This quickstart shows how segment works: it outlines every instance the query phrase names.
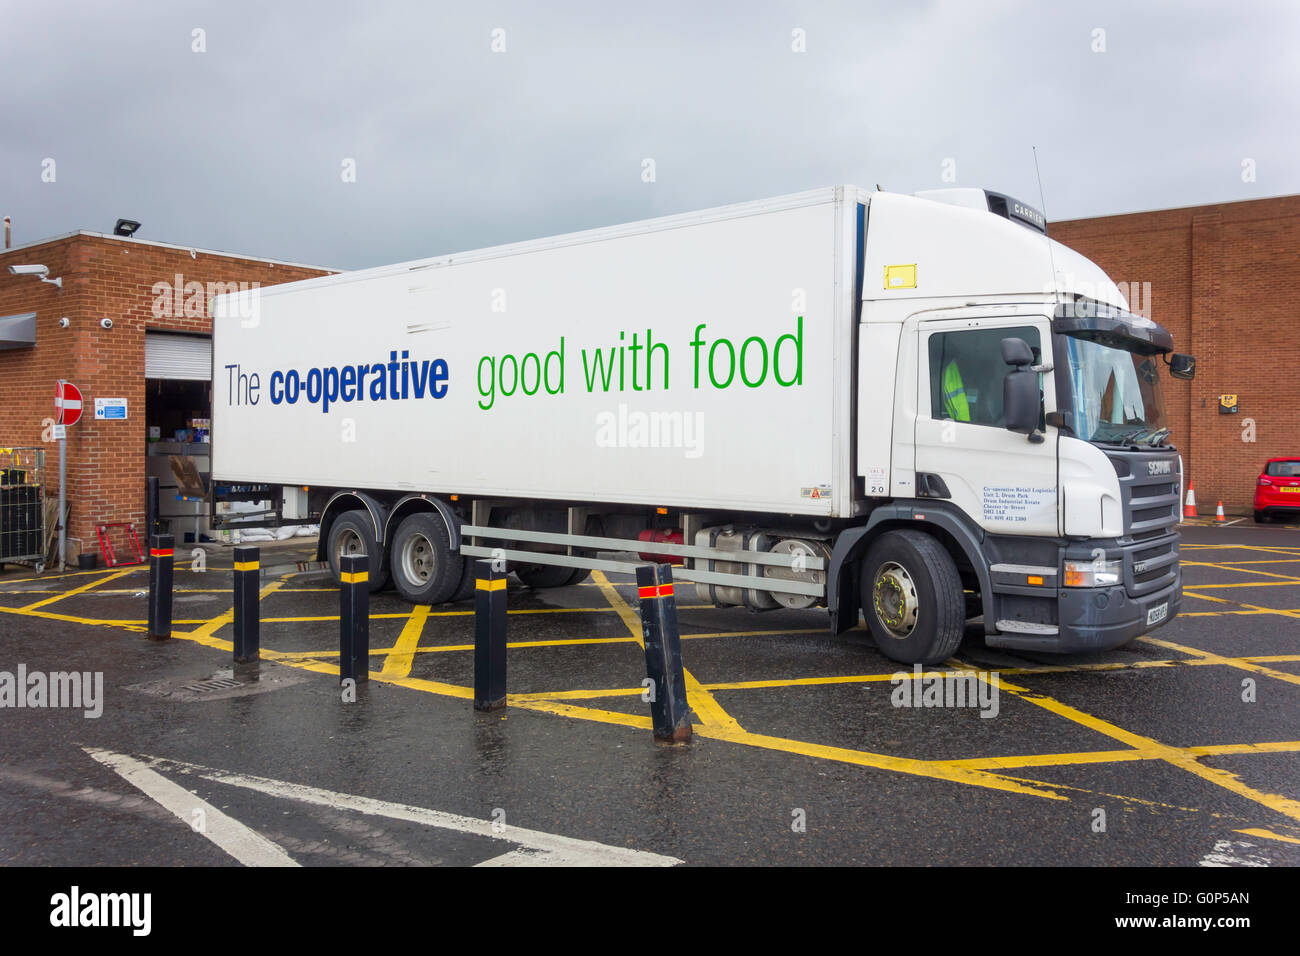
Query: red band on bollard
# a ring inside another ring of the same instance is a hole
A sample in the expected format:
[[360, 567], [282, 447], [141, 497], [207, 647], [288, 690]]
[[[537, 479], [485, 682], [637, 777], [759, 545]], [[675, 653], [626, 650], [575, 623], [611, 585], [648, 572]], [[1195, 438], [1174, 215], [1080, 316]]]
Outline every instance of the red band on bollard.
[[655, 598], [659, 598], [673, 596], [673, 583], [638, 587], [638, 595], [640, 599]]
[[173, 549], [151, 549], [150, 553], [152, 557], [169, 557], [173, 556]]

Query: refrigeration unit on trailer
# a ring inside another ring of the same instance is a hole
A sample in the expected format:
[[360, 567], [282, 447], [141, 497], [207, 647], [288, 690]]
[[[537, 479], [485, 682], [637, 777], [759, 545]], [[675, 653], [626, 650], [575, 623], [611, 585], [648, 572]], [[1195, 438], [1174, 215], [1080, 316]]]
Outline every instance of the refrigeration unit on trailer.
[[1182, 464], [1168, 437], [1161, 389], [1165, 374], [1189, 378], [1195, 366], [1156, 322], [1130, 312], [1124, 296], [1095, 264], [1048, 238], [1042, 214], [1012, 198], [977, 189], [907, 196], [846, 186], [236, 293], [214, 300], [213, 510], [218, 528], [283, 523], [283, 490], [305, 488], [323, 559], [368, 554], [372, 588], [391, 583], [407, 599], [424, 604], [464, 599], [473, 591], [472, 558], [503, 558], [529, 587], [556, 587], [650, 559], [679, 562], [676, 579], [694, 582], [702, 601], [754, 609], [827, 607], [834, 633], [857, 625], [860, 610], [882, 651], [900, 661], [941, 661], [956, 649], [968, 619], [981, 615], [989, 644], [1060, 652], [1112, 648], [1175, 616], [1182, 596], [1177, 544]]

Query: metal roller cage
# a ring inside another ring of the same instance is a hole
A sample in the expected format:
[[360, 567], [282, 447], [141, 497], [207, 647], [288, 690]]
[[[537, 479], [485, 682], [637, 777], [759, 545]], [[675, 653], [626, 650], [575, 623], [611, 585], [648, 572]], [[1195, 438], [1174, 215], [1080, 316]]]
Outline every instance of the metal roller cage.
[[43, 448], [0, 448], [0, 569], [6, 563], [32, 563], [38, 571], [44, 570], [46, 537], [43, 494], [45, 453]]

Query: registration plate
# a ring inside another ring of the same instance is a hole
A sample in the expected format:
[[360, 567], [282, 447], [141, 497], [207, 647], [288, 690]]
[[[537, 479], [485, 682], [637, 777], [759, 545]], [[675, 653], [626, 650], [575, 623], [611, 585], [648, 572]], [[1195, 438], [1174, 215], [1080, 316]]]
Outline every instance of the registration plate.
[[1300, 493], [1300, 486], [1285, 486], [1278, 489], [1282, 492], [1295, 493]]
[[1146, 621], [1147, 626], [1151, 626], [1162, 622], [1166, 619], [1168, 611], [1168, 601], [1148, 610]]

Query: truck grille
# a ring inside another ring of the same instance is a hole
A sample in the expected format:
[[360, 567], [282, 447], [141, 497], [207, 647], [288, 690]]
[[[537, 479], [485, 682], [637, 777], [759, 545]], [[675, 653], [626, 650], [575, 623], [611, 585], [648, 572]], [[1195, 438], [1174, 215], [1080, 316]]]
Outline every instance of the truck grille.
[[1137, 597], [1163, 589], [1174, 583], [1177, 577], [1179, 537], [1177, 531], [1181, 511], [1179, 462], [1176, 452], [1169, 448], [1149, 451], [1106, 451], [1119, 476], [1124, 516], [1124, 533], [1119, 542], [1123, 550], [1123, 571], [1126, 590], [1130, 596]]

